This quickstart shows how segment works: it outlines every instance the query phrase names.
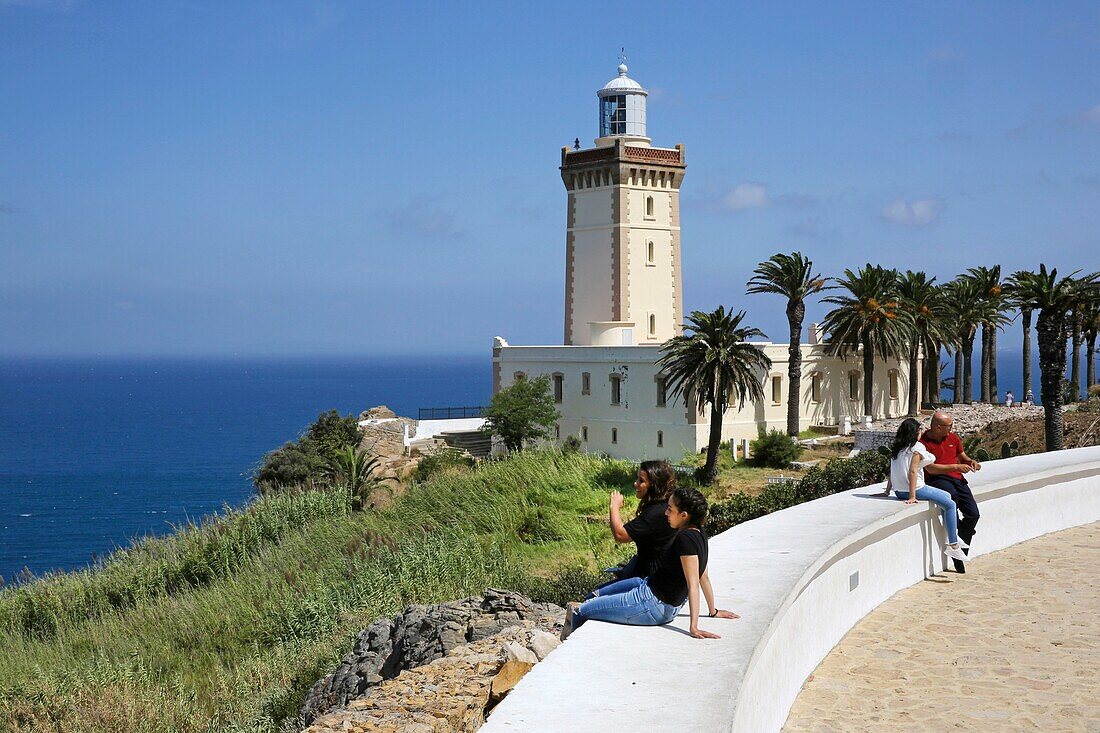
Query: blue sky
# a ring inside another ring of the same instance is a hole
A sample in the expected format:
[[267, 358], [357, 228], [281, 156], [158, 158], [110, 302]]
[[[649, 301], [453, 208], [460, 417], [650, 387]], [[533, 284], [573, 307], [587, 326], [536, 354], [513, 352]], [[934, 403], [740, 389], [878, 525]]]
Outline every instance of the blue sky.
[[563, 306], [565, 193], [557, 171], [561, 146], [596, 137], [596, 90], [615, 74], [619, 46], [626, 46], [631, 75], [650, 90], [649, 131], [656, 145], [686, 144], [688, 171], [681, 194], [686, 308], [746, 307], [751, 322], [781, 341], [787, 328], [779, 298], [743, 294], [754, 264], [778, 251], [802, 250], [829, 276], [868, 261], [950, 277], [972, 265], [1100, 269], [1100, 6], [1094, 2], [697, 4], [631, 3], [611, 12], [596, 4], [449, 4], [11, 1], [0, 2], [0, 355], [308, 355], [317, 354], [486, 353], [497, 333], [516, 343], [561, 343]]

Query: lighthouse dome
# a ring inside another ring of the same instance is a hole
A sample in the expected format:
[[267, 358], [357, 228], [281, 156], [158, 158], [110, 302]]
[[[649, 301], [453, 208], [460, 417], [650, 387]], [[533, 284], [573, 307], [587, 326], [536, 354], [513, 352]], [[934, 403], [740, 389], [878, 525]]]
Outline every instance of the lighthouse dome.
[[628, 137], [648, 144], [646, 133], [646, 100], [648, 93], [638, 82], [627, 76], [628, 68], [625, 63], [619, 63], [617, 76], [604, 85], [597, 93], [599, 100], [599, 135], [597, 145], [610, 143], [609, 137]]

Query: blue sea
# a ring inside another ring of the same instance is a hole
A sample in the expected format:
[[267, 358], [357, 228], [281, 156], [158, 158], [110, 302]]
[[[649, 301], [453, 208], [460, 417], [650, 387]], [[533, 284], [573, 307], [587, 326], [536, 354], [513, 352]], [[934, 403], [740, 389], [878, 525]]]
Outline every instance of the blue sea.
[[297, 437], [322, 411], [334, 408], [347, 415], [384, 403], [399, 414], [415, 417], [419, 407], [484, 405], [491, 394], [491, 361], [486, 357], [372, 359], [332, 358], [286, 360], [176, 360], [160, 359], [0, 360], [0, 574], [9, 579], [25, 568], [38, 575], [50, 570], [78, 568], [142, 535], [167, 533], [176, 525], [247, 501], [251, 495], [250, 473], [265, 452]]
[[[0, 360], [0, 574], [9, 579], [25, 567], [34, 573], [81, 567], [140, 536], [170, 532], [173, 526], [249, 500], [251, 493], [250, 473], [265, 453], [298, 436], [322, 411], [334, 408], [347, 415], [384, 403], [399, 414], [415, 417], [419, 407], [484, 405], [491, 393], [491, 362], [487, 356], [453, 358], [246, 360]], [[999, 352], [999, 387], [1022, 398], [1020, 350]], [[1036, 393], [1039, 370], [1033, 366]]]

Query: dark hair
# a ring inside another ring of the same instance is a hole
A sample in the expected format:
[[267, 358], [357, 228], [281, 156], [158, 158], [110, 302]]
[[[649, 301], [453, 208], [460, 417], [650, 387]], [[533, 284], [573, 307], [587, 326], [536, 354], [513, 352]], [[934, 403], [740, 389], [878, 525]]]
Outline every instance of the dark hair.
[[898, 428], [890, 450], [890, 455], [891, 459], [895, 459], [904, 450], [912, 447], [917, 441], [921, 426], [920, 422], [914, 418], [906, 418]]
[[701, 527], [706, 518], [709, 509], [707, 500], [698, 490], [690, 487], [678, 487], [672, 493], [670, 501], [675, 502], [677, 509], [688, 513], [690, 522], [694, 527]]
[[666, 501], [671, 494], [676, 488], [676, 481], [675, 472], [667, 461], [650, 460], [641, 462], [638, 471], [645, 474], [648, 485], [647, 493], [640, 502], [636, 514], [640, 514], [644, 508], [655, 503]]

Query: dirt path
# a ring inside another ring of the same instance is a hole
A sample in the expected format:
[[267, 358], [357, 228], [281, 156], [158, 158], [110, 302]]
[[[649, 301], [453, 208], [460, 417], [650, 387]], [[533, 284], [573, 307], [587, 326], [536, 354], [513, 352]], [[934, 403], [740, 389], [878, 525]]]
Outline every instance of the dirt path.
[[840, 733], [914, 731], [1002, 733], [1024, 731], [1100, 733], [1100, 527], [1098, 523], [1049, 535], [974, 560], [965, 575], [945, 573], [901, 592], [862, 620], [819, 666], [798, 697], [784, 728], [785, 732]]

